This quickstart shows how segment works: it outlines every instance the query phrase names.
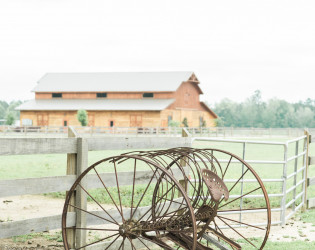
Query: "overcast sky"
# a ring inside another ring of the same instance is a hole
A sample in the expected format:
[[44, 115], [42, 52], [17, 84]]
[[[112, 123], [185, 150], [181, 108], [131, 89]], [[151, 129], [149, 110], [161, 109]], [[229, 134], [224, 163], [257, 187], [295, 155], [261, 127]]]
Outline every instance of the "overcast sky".
[[200, 86], [204, 93], [203, 99], [212, 104], [226, 98], [238, 101], [242, 101], [257, 89], [261, 90], [265, 100], [275, 97], [293, 102], [310, 98], [315, 99], [315, 1], [289, 0], [209, 1], [161, 0], [157, 1], [81, 0], [0, 0], [0, 100], [25, 100], [35, 98], [31, 90], [46, 72], [95, 72], [118, 71], [162, 71], [185, 70], [194, 71], [201, 82]]

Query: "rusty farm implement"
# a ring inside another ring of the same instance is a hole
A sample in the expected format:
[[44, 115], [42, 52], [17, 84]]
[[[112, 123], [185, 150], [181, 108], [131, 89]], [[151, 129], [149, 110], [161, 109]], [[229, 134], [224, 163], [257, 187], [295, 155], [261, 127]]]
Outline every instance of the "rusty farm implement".
[[[62, 217], [63, 236], [65, 249], [194, 249], [202, 250], [211, 249], [241, 249], [245, 246], [255, 249], [262, 249], [267, 241], [271, 222], [270, 205], [266, 190], [260, 178], [251, 166], [237, 156], [223, 150], [213, 149], [175, 148], [167, 150], [138, 151], [107, 158], [99, 161], [92, 165], [81, 174], [67, 194]], [[84, 223], [76, 223], [76, 226], [68, 226], [69, 214], [74, 212], [84, 214], [86, 219]], [[85, 198], [89, 200], [83, 208], [76, 201]], [[72, 240], [76, 235], [80, 235], [80, 240]]]

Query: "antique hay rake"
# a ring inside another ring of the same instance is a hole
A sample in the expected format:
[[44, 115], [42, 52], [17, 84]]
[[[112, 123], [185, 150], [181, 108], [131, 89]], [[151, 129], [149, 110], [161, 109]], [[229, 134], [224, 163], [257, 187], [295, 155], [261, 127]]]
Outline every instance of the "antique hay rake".
[[[68, 193], [65, 202], [62, 219], [62, 231], [65, 249], [196, 249], [200, 250], [213, 249], [242, 249], [244, 245], [257, 249], [262, 249], [267, 241], [271, 222], [270, 204], [265, 187], [256, 172], [245, 162], [237, 156], [222, 150], [212, 149], [174, 148], [169, 150], [141, 151], [133, 152], [104, 159], [95, 163], [80, 175]], [[84, 213], [86, 217], [86, 226], [67, 226], [67, 214], [74, 211]], [[88, 198], [87, 206], [83, 208], [76, 205], [73, 201], [78, 190], [82, 191]], [[70, 239], [75, 231], [83, 233], [86, 239], [82, 242], [71, 245]], [[94, 180], [87, 188], [85, 183], [86, 179]], [[103, 178], [111, 173], [111, 177]]]

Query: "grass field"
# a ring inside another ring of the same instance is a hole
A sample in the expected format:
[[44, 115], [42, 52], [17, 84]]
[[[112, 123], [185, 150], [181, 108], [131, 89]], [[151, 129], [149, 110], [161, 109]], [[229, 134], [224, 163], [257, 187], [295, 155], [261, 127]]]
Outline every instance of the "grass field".
[[[1, 156], [0, 159], [0, 179], [13, 179], [64, 175], [66, 172], [66, 154], [56, 154], [54, 155], [35, 155]], [[250, 160], [281, 161], [284, 157], [284, 146], [278, 145], [247, 144], [246, 147], [245, 159]], [[250, 164], [262, 179], [272, 178], [273, 179], [281, 179], [283, 175], [283, 166], [274, 164]], [[195, 142], [193, 146], [200, 148], [214, 148], [223, 149], [231, 152], [241, 157], [243, 154], [243, 145], [238, 143], [208, 142]], [[89, 152], [89, 158], [88, 160], [89, 166], [99, 160], [115, 155], [127, 152], [127, 150], [110, 150], [106, 151]], [[280, 182], [271, 182], [265, 184], [268, 193], [275, 193], [280, 194], [282, 191]], [[291, 143], [289, 147], [288, 157], [294, 156], [295, 147], [295, 143]], [[291, 174], [294, 170], [294, 161], [292, 161], [288, 164], [287, 171], [287, 175]], [[273, 206], [278, 206], [281, 198], [271, 198], [271, 202]], [[315, 197], [315, 187], [310, 187], [308, 193], [310, 197]], [[309, 176], [315, 176], [315, 168], [311, 166], [309, 170]], [[118, 171], [129, 171], [132, 167], [125, 166]], [[290, 188], [293, 184], [293, 177], [287, 183], [287, 188]], [[315, 155], [315, 145], [312, 145], [311, 151], [311, 155]], [[285, 139], [270, 139], [268, 141], [285, 141]], [[287, 201], [291, 200], [293, 192], [292, 192], [287, 196]], [[299, 147], [299, 152], [302, 152], [303, 145], [300, 142]], [[298, 166], [302, 166], [302, 158], [300, 158], [298, 162]], [[301, 179], [302, 175], [298, 174], [297, 182]], [[57, 197], [59, 196], [64, 197], [61, 193], [53, 195]], [[140, 166], [139, 170], [144, 169]]]

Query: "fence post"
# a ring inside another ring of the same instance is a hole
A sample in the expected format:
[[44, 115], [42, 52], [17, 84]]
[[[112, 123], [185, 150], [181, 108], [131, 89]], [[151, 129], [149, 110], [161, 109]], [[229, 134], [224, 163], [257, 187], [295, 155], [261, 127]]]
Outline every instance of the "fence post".
[[[67, 167], [66, 174], [69, 175], [76, 175], [76, 166], [77, 154], [67, 154]], [[73, 229], [68, 229], [67, 232], [67, 236], [69, 247], [73, 249], [75, 248], [75, 230]], [[73, 127], [71, 126], [69, 126], [68, 133], [68, 137], [71, 138], [77, 138], [77, 133]], [[71, 199], [69, 203], [71, 205], [75, 205], [75, 192]], [[75, 210], [72, 206], [68, 206], [68, 211], [70, 212], [74, 212]]]
[[288, 144], [286, 143], [284, 147], [284, 157], [283, 174], [283, 185], [282, 190], [283, 196], [281, 202], [281, 216], [280, 221], [281, 219], [281, 225], [283, 226], [285, 225], [286, 209], [286, 194], [287, 174], [287, 170], [288, 148]]
[[308, 189], [307, 181], [308, 177], [309, 159], [309, 151], [310, 135], [308, 131], [306, 129], [304, 132], [304, 135], [306, 135], [306, 138], [304, 142], [304, 151], [306, 151], [306, 153], [304, 156], [304, 163], [305, 169], [303, 172], [304, 180], [305, 180], [303, 185], [304, 193], [303, 198], [304, 204], [302, 207], [302, 212], [305, 212], [307, 208], [307, 187]]
[[[87, 169], [88, 165], [88, 143], [86, 138], [78, 138], [77, 143], [77, 178]], [[75, 202], [77, 207], [86, 211], [87, 209], [87, 195], [82, 188], [77, 188]], [[86, 245], [86, 238], [87, 230], [77, 230], [75, 234], [75, 243], [76, 249]], [[86, 228], [86, 212], [81, 211], [83, 210], [76, 209], [76, 228]], [[86, 178], [85, 177], [81, 180], [80, 184], [84, 189], [88, 189], [87, 188]]]
[[296, 193], [296, 189], [297, 177], [297, 173], [298, 159], [299, 147], [299, 141], [296, 141], [295, 152], [295, 156], [297, 157], [295, 160], [294, 165], [294, 169], [295, 175], [293, 180], [293, 184], [295, 187], [293, 191], [293, 196], [294, 202], [292, 204], [292, 209], [295, 213], [295, 207]]
[[[184, 188], [185, 192], [188, 192], [188, 180], [186, 179], [184, 180], [179, 180], [180, 185]], [[185, 157], [180, 160], [180, 165], [181, 167], [185, 167], [187, 165], [186, 163], [188, 159], [189, 158]], [[183, 128], [182, 131], [182, 137], [189, 137], [189, 134], [186, 128]], [[180, 193], [178, 197], [182, 196], [180, 195]]]

